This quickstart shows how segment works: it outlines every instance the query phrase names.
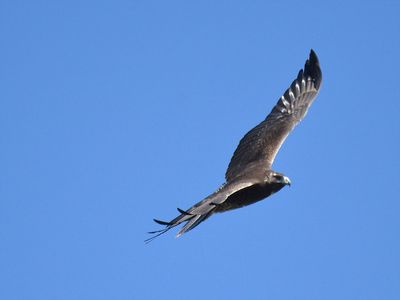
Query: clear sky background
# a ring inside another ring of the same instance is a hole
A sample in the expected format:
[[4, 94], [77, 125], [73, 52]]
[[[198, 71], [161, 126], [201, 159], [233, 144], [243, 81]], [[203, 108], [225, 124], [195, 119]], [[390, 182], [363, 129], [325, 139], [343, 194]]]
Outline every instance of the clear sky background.
[[[400, 158], [400, 95], [399, 80], [400, 58], [400, 2], [396, 1], [308, 1], [272, 3], [268, 1], [3, 1], [0, 6], [0, 299], [336, 299], [400, 299]], [[214, 216], [189, 233], [176, 240], [176, 229], [145, 246], [146, 231], [161, 228], [151, 218], [169, 220], [176, 215], [176, 207], [187, 208], [212, 192], [224, 181], [225, 169], [241, 137], [265, 117], [304, 64], [312, 47], [320, 57], [324, 80], [321, 91], [306, 117], [284, 144], [273, 167], [290, 177], [293, 184], [267, 200], [242, 209]]]

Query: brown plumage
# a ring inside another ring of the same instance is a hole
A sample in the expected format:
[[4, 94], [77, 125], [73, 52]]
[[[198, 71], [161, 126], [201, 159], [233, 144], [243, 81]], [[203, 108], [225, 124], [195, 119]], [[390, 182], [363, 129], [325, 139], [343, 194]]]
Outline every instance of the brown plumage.
[[318, 59], [315, 53], [312, 49], [309, 58], [306, 62], [304, 69], [300, 70], [297, 77], [279, 100], [266, 119], [251, 130], [242, 138], [232, 157], [225, 175], [227, 181], [212, 194], [185, 211], [178, 208], [180, 214], [170, 222], [155, 220], [158, 224], [165, 225], [164, 229], [150, 232], [153, 236], [146, 240], [146, 243], [180, 224], [186, 222], [176, 236], [179, 236], [195, 227], [214, 213], [227, 211], [249, 205], [261, 200], [280, 190], [286, 185], [290, 185], [289, 178], [271, 169], [274, 159], [282, 144], [292, 130], [305, 116], [310, 106], [318, 93], [322, 80], [322, 75]]

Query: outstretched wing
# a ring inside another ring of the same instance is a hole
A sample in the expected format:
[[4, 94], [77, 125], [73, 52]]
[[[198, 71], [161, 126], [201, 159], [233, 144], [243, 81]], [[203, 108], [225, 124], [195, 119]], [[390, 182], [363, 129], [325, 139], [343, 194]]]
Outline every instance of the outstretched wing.
[[155, 222], [161, 225], [165, 225], [164, 229], [148, 232], [154, 235], [144, 241], [147, 243], [171, 229], [183, 223], [187, 223], [178, 231], [177, 237], [181, 236], [184, 233], [191, 230], [204, 221], [210, 216], [217, 211], [219, 206], [226, 201], [229, 196], [237, 192], [253, 185], [255, 182], [251, 180], [246, 181], [237, 182], [232, 185], [226, 184], [222, 185], [219, 189], [212, 194], [185, 211], [178, 208], [179, 215], [171, 221], [167, 222], [154, 219]]
[[271, 112], [266, 119], [250, 131], [243, 137], [234, 153], [227, 170], [226, 175], [226, 179], [228, 182], [246, 172], [248, 166], [265, 169], [271, 167], [276, 155], [285, 139], [294, 127], [303, 119], [306, 114], [308, 109], [314, 100], [319, 90], [322, 79], [322, 75], [318, 59], [314, 51], [311, 50], [309, 58], [305, 64], [304, 71], [300, 70], [297, 77], [279, 100]]

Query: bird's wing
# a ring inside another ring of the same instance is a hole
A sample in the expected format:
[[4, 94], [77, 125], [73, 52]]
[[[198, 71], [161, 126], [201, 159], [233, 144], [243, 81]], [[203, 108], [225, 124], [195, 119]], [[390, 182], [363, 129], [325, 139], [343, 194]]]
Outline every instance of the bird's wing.
[[163, 234], [182, 223], [187, 222], [178, 232], [177, 237], [181, 236], [184, 233], [194, 228], [213, 214], [220, 204], [224, 202], [229, 196], [240, 190], [250, 186], [256, 183], [255, 180], [248, 180], [229, 185], [223, 185], [216, 191], [208, 197], [197, 203], [187, 210], [185, 211], [178, 208], [180, 215], [169, 222], [162, 221], [154, 219], [155, 222], [161, 225], [165, 225], [166, 227], [160, 230], [149, 232], [149, 233], [154, 235], [146, 240], [145, 241], [146, 243]]
[[228, 182], [246, 172], [246, 168], [255, 164], [264, 169], [271, 167], [276, 155], [285, 139], [291, 131], [302, 119], [318, 93], [322, 79], [322, 75], [318, 59], [314, 51], [311, 50], [309, 58], [306, 62], [304, 69], [300, 70], [297, 77], [279, 100], [271, 112], [264, 121], [248, 132], [241, 140], [231, 160], [226, 173], [226, 179]]

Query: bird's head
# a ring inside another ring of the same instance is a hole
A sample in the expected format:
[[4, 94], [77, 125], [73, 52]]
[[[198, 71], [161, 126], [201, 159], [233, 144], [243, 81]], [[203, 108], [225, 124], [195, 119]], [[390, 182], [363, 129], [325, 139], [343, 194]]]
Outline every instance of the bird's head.
[[290, 179], [286, 176], [280, 173], [275, 172], [271, 172], [270, 177], [269, 179], [271, 183], [275, 183], [283, 185], [291, 185], [291, 183]]

